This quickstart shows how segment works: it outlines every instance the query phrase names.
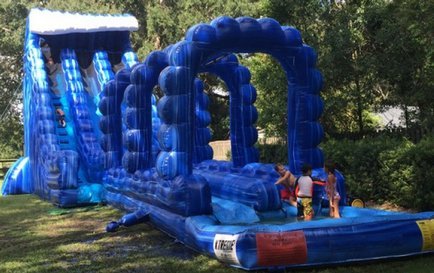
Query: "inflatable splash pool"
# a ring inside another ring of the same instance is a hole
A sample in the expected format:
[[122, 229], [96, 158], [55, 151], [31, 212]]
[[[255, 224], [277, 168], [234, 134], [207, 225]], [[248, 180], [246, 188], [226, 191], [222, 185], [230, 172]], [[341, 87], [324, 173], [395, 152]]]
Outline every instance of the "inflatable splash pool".
[[[108, 194], [108, 201], [124, 209], [136, 209], [144, 211], [149, 214], [150, 221], [160, 229], [175, 237], [191, 248], [214, 257], [227, 264], [245, 269], [269, 269], [304, 266], [345, 263], [383, 258], [398, 257], [432, 252], [432, 242], [430, 238], [432, 234], [433, 212], [414, 214], [396, 213], [378, 210], [354, 208], [346, 206], [341, 211], [343, 218], [339, 219], [327, 218], [328, 210], [324, 210], [312, 221], [296, 221], [296, 213], [291, 206], [284, 205], [279, 216], [259, 216], [265, 220], [247, 224], [222, 224], [215, 215], [208, 215], [185, 217], [129, 198], [124, 195]], [[240, 213], [242, 218], [246, 212], [233, 211], [233, 203], [230, 210], [216, 211], [216, 214], [228, 214]], [[213, 200], [213, 208], [218, 205], [221, 200]]]
[[[265, 53], [274, 57], [286, 72], [288, 85], [287, 116], [288, 170], [300, 176], [302, 163], [313, 165], [313, 176], [325, 180], [323, 156], [318, 146], [323, 137], [323, 130], [318, 120], [323, 110], [323, 103], [319, 95], [322, 85], [321, 73], [315, 68], [316, 52], [302, 41], [300, 33], [293, 27], [282, 26], [270, 17], [261, 19], [220, 17], [207, 24], [201, 24], [191, 27], [183, 40], [160, 51], [151, 52], [141, 63], [130, 46], [129, 33], [137, 29], [137, 20], [129, 15], [82, 15], [35, 9], [29, 14], [25, 42], [24, 71], [24, 102], [25, 154], [7, 173], [2, 194], [34, 193], [61, 207], [76, 206], [105, 202], [128, 212], [120, 221], [111, 223], [107, 229], [114, 230], [120, 225], [128, 226], [148, 221], [191, 248], [214, 257], [227, 264], [245, 269], [269, 269], [341, 263], [434, 252], [434, 212], [411, 214], [350, 207], [346, 205], [345, 178], [336, 171], [342, 219], [330, 219], [324, 189], [320, 184], [314, 187], [313, 203], [315, 218], [311, 221], [298, 221], [296, 209], [282, 202], [278, 187], [274, 184], [278, 177], [272, 164], [259, 163], [259, 154], [255, 144], [259, 136], [255, 125], [258, 115], [255, 105], [256, 93], [249, 70], [239, 63], [236, 53]], [[203, 89], [203, 83], [196, 77], [200, 73], [212, 73], [224, 81], [230, 94], [230, 113], [231, 161], [214, 161], [210, 144], [210, 101]], [[158, 85], [164, 95], [158, 98], [152, 91]], [[64, 24], [53, 23], [60, 15], [65, 17]]]
[[[255, 164], [244, 168], [249, 171], [235, 168], [228, 170], [228, 162], [207, 161], [194, 169], [209, 181], [204, 169], [210, 169], [210, 176], [214, 177], [215, 184], [211, 183], [212, 201], [211, 199], [212, 213], [204, 215], [187, 216], [171, 212], [162, 206], [151, 205], [140, 193], [140, 188], [128, 189], [128, 182], [114, 186], [115, 182], [109, 182], [106, 198], [109, 203], [117, 207], [130, 212], [121, 219], [120, 223], [127, 222], [126, 226], [139, 222], [146, 216], [146, 220], [191, 248], [214, 257], [227, 264], [245, 269], [266, 269], [345, 263], [391, 257], [397, 257], [432, 252], [432, 240], [434, 211], [415, 214], [401, 213], [346, 206], [341, 207], [342, 219], [330, 219], [328, 208], [323, 208], [324, 198], [323, 188], [319, 186], [315, 187], [314, 204], [315, 216], [313, 221], [298, 220], [296, 208], [286, 203], [279, 202], [278, 193], [273, 186], [277, 175], [272, 175], [272, 165]], [[269, 179], [262, 173], [267, 170], [271, 173]], [[314, 174], [319, 175], [323, 170], [316, 170]], [[220, 168], [220, 175], [215, 172], [215, 168]], [[126, 180], [135, 178], [126, 175]], [[234, 180], [238, 175], [240, 180]]]

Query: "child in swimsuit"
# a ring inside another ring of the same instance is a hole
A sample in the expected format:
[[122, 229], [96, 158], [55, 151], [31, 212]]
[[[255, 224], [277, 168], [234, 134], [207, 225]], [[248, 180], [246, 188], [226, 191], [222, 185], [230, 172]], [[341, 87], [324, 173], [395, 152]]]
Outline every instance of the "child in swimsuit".
[[57, 113], [59, 125], [63, 126], [61, 127], [66, 127], [65, 114], [63, 110], [59, 108], [56, 109], [56, 115]]
[[339, 207], [340, 196], [339, 193], [336, 188], [336, 177], [334, 173], [335, 169], [334, 164], [331, 162], [326, 162], [324, 168], [325, 171], [327, 175], [326, 190], [329, 201], [329, 203], [330, 217], [335, 218], [340, 218]]
[[310, 177], [312, 173], [312, 167], [308, 164], [304, 164], [302, 167], [302, 171], [303, 175], [302, 176], [298, 178], [298, 184], [297, 189], [298, 187], [297, 197], [302, 200], [301, 201], [301, 206], [303, 211], [303, 215], [305, 220], [311, 220], [314, 214], [314, 212], [312, 206], [312, 202], [313, 182], [311, 177]]
[[280, 177], [275, 183], [275, 185], [280, 185], [284, 186], [285, 189], [281, 191], [281, 198], [282, 200], [287, 202], [296, 207], [297, 207], [297, 202], [294, 191], [295, 177], [290, 171], [286, 170], [284, 166], [280, 163], [275, 165], [275, 170], [280, 176]]

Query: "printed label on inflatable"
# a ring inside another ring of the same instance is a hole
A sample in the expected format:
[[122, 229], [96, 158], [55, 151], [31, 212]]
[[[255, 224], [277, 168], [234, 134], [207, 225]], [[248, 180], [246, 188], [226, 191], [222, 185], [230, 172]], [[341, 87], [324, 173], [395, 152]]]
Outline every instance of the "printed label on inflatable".
[[214, 252], [217, 258], [223, 262], [230, 264], [233, 264], [240, 265], [239, 261], [236, 254], [236, 245], [239, 235], [216, 234], [214, 240], [214, 245], [213, 243], [214, 251]]
[[257, 254], [259, 266], [271, 266], [295, 264], [303, 264], [307, 262], [307, 248], [305, 236], [303, 231], [294, 231], [292, 232], [266, 233], [260, 233], [256, 234]]
[[423, 244], [422, 251], [429, 251], [434, 250], [434, 219], [430, 219], [432, 220], [424, 220], [416, 221], [421, 231], [423, 240]]

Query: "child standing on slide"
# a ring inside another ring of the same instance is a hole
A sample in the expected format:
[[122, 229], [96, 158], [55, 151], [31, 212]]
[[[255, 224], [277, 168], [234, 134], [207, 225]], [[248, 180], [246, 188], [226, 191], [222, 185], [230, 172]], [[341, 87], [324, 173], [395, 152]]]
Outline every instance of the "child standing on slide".
[[333, 162], [329, 161], [325, 163], [324, 169], [327, 175], [326, 187], [326, 191], [329, 201], [329, 203], [330, 217], [335, 218], [340, 218], [339, 207], [340, 196], [339, 193], [336, 188], [336, 181], [337, 181], [336, 177], [334, 173], [335, 172], [335, 168]]

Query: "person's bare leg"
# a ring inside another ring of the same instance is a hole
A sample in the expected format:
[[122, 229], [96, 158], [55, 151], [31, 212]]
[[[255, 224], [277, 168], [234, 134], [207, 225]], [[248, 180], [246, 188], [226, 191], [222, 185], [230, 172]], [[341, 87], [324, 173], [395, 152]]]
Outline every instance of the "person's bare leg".
[[331, 200], [329, 200], [329, 213], [330, 217], [334, 217], [334, 208], [333, 201]]
[[339, 207], [339, 200], [335, 200], [333, 201], [334, 205], [334, 216], [332, 217], [336, 218], [340, 218]]
[[291, 205], [297, 207], [297, 201], [292, 197], [290, 197], [289, 202]]

